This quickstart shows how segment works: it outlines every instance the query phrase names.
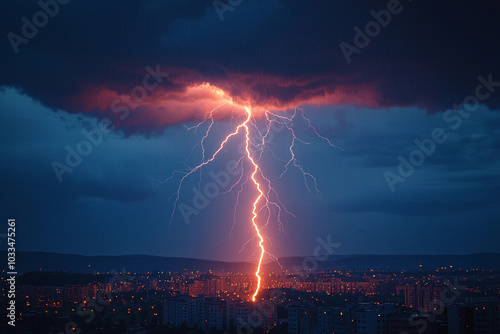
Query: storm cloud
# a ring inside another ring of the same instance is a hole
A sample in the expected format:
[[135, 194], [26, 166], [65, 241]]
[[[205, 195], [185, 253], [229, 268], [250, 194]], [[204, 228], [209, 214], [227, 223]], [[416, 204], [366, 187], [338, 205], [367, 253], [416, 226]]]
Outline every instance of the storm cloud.
[[[48, 0], [42, 4], [58, 4], [57, 13], [48, 19], [26, 43], [13, 39], [13, 33], [23, 38], [23, 25], [41, 21], [37, 14], [44, 9], [37, 1], [7, 2], [3, 11], [10, 14], [0, 22], [3, 37], [0, 43], [0, 85], [14, 87], [52, 108], [60, 108], [73, 112], [110, 114], [113, 99], [130, 97], [133, 88], [142, 84], [148, 66], [158, 66], [169, 75], [148, 97], [130, 107], [135, 114], [121, 125], [139, 131], [140, 124], [145, 131], [203, 117], [205, 109], [217, 106], [217, 101], [199, 102], [198, 95], [185, 94], [205, 83], [221, 89], [236, 102], [258, 108], [283, 110], [303, 104], [333, 105], [338, 106], [351, 104], [376, 108], [400, 106], [418, 106], [430, 112], [443, 111], [473, 92], [478, 76], [491, 74], [499, 82], [498, 62], [500, 50], [496, 41], [500, 33], [497, 21], [499, 6], [494, 2], [452, 1], [364, 1], [352, 2], [273, 0], [242, 1], [226, 10], [216, 9], [213, 1], [80, 1], [57, 2]], [[500, 100], [497, 94], [483, 103], [495, 109]], [[347, 56], [340, 43], [347, 43], [357, 50]], [[357, 36], [360, 30], [365, 36]]]

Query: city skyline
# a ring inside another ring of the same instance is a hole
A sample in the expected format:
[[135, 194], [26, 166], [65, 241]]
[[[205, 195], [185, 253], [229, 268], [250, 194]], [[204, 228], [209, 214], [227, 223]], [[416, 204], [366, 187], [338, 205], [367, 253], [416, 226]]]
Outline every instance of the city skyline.
[[[500, 328], [500, 304], [498, 300], [498, 282], [500, 275], [498, 270], [466, 270], [451, 268], [425, 269], [418, 266], [412, 270], [331, 270], [319, 272], [302, 272], [296, 270], [265, 275], [262, 290], [255, 302], [250, 301], [255, 281], [253, 273], [235, 273], [162, 272], [136, 273], [117, 271], [91, 274], [43, 271], [32, 272], [19, 276], [19, 292], [22, 297], [18, 306], [21, 329], [29, 330], [36, 324], [46, 332], [60, 328], [71, 328], [85, 332], [124, 332], [128, 329], [141, 329], [148, 333], [194, 332], [199, 333], [223, 333], [254, 332], [299, 334], [310, 333], [324, 334], [331, 333], [393, 333], [437, 331], [451, 334], [468, 328], [481, 333], [497, 333]], [[6, 299], [3, 293], [0, 300]], [[477, 285], [479, 279], [483, 284]]]
[[493, 5], [447, 2], [430, 6], [410, 1], [358, 4], [335, 4], [319, 0], [306, 4], [293, 1], [233, 1], [231, 5], [202, 0], [189, 7], [177, 1], [164, 4], [102, 3], [85, 4], [51, 0], [36, 4], [8, 3], [9, 17], [0, 23], [3, 33], [0, 49], [5, 61], [0, 62], [1, 150], [5, 162], [0, 168], [2, 189], [7, 189], [0, 208], [6, 217], [17, 219], [17, 250], [88, 255], [122, 255], [135, 254], [255, 262], [259, 254], [251, 219], [256, 190], [249, 185], [250, 160], [241, 161], [245, 140], [243, 131], [234, 136], [211, 163], [190, 174], [220, 148], [220, 143], [249, 117], [249, 153], [276, 191], [270, 197], [279, 204], [256, 218], [267, 251], [278, 257], [314, 255], [321, 239], [336, 245], [333, 254], [448, 254], [499, 253], [500, 125], [500, 75], [497, 64], [500, 48], [490, 42], [500, 34]]

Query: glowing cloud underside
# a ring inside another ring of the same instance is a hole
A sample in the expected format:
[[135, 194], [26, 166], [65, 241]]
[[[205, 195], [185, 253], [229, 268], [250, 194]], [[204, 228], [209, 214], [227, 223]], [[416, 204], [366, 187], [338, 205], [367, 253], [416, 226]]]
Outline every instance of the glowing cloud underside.
[[[79, 112], [99, 112], [106, 113], [115, 118], [124, 116], [124, 110], [128, 110], [126, 118], [120, 118], [120, 125], [126, 128], [132, 128], [139, 127], [144, 130], [154, 130], [170, 125], [204, 120], [204, 115], [200, 111], [217, 109], [217, 113], [211, 116], [216, 120], [228, 120], [236, 116], [245, 116], [245, 107], [251, 108], [252, 118], [264, 119], [268, 110], [283, 112], [287, 110], [292, 110], [298, 105], [306, 104], [313, 105], [361, 105], [375, 107], [380, 107], [379, 101], [383, 100], [373, 88], [364, 86], [337, 87], [331, 91], [313, 91], [304, 88], [304, 94], [285, 101], [281, 101], [275, 97], [253, 91], [251, 86], [247, 86], [245, 78], [236, 78], [229, 82], [224, 82], [225, 90], [217, 86], [205, 82], [188, 85], [178, 90], [168, 90], [161, 86], [151, 91], [147, 91], [147, 95], [138, 99], [133, 97], [130, 89], [125, 88], [119, 89], [106, 86], [88, 86], [75, 96], [68, 100], [67, 108]], [[264, 78], [270, 83], [278, 86], [277, 78]], [[176, 85], [184, 85], [184, 82], [177, 82], [169, 77]], [[229, 89], [238, 91], [232, 94]]]
[[[263, 259], [266, 254], [276, 261], [278, 259], [266, 250], [262, 230], [272, 221], [276, 221], [281, 231], [285, 231], [281, 220], [284, 211], [288, 215], [295, 216], [287, 210], [280, 200], [278, 194], [273, 188], [270, 180], [266, 177], [259, 166], [264, 150], [268, 149], [266, 141], [269, 137], [272, 123], [278, 124], [289, 131], [292, 136], [292, 140], [289, 147], [290, 157], [279, 178], [285, 174], [290, 166], [298, 168], [302, 173], [306, 187], [311, 191], [319, 195], [316, 179], [297, 162], [294, 150], [295, 141], [307, 144], [296, 136], [293, 127], [294, 118], [301, 117], [307, 122], [309, 128], [320, 138], [326, 141], [330, 146], [335, 147], [327, 138], [321, 136], [302, 113], [298, 113], [296, 109], [291, 118], [267, 111], [263, 112], [257, 112], [258, 116], [264, 115], [266, 128], [263, 133], [259, 130], [254, 122], [255, 115], [251, 108], [237, 104], [223, 91], [211, 86], [207, 86], [215, 92], [220, 98], [222, 103], [210, 111], [200, 123], [187, 129], [197, 131], [203, 123], [208, 123], [207, 129], [201, 140], [202, 162], [196, 166], [185, 171], [174, 171], [171, 177], [161, 183], [171, 180], [177, 174], [182, 174], [177, 191], [173, 194], [175, 198], [169, 226], [172, 222], [180, 201], [180, 193], [186, 179], [195, 173], [200, 172], [203, 167], [213, 162], [224, 147], [231, 139], [243, 132], [245, 140], [244, 151], [237, 164], [241, 166], [241, 175], [226, 193], [231, 192], [237, 185], [241, 185], [237, 195], [235, 211], [239, 204], [240, 195], [243, 191], [243, 187], [250, 179], [257, 193], [253, 201], [251, 223], [255, 232], [255, 236], [245, 243], [243, 248], [254, 238], [258, 238], [258, 248], [259, 256], [255, 276], [257, 280], [257, 285], [251, 298], [254, 302], [260, 290], [262, 279], [260, 275]], [[206, 159], [205, 140], [209, 137], [215, 117], [214, 113], [228, 105], [237, 109], [242, 109], [246, 116], [245, 120], [238, 124], [234, 131], [227, 135], [210, 158]], [[257, 146], [251, 142], [251, 127], [260, 135], [261, 141]], [[244, 180], [243, 176], [245, 172], [243, 165], [245, 159], [252, 167], [249, 177]], [[251, 152], [251, 146], [257, 149], [258, 156], [254, 157]], [[237, 220], [235, 215], [231, 232]], [[265, 223], [261, 220], [267, 217]], [[310, 183], [313, 186], [311, 190]]]

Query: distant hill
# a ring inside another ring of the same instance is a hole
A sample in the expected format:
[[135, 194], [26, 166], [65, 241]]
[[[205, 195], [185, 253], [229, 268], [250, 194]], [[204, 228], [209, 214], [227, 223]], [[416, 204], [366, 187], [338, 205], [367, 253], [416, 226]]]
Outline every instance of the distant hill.
[[[181, 272], [185, 270], [204, 272], [212, 271], [218, 273], [223, 271], [249, 273], [255, 271], [255, 264], [240, 262], [228, 262], [176, 257], [165, 257], [145, 255], [105, 256], [88, 256], [42, 252], [24, 252], [18, 251], [16, 255], [17, 273], [43, 270], [44, 271], [64, 271], [84, 273], [122, 271], [137, 273], [159, 271]], [[348, 269], [377, 269], [408, 270], [417, 269], [421, 264], [423, 269], [434, 269], [453, 266], [453, 268], [470, 269], [474, 268], [500, 270], [500, 253], [478, 253], [469, 255], [333, 255], [326, 261], [311, 261], [312, 257], [286, 257], [279, 260], [284, 269], [292, 270], [296, 268], [303, 271], [302, 262], [310, 266], [317, 265], [317, 270]], [[264, 270], [276, 270], [280, 267], [273, 263], [264, 265]], [[3, 251], [0, 256], [6, 259], [8, 255]]]
[[[500, 270], [500, 253], [476, 253], [468, 255], [336, 255], [330, 256], [327, 261], [312, 261], [312, 256], [305, 260], [305, 257], [298, 257], [280, 258], [280, 263], [284, 268], [289, 269], [298, 268], [298, 270], [304, 271], [303, 263], [307, 266], [317, 265], [317, 270], [330, 270], [347, 269], [351, 270], [374, 269], [403, 270], [411, 270], [415, 269], [432, 270], [444, 267], [448, 267], [452, 266], [457, 269], [471, 269]], [[275, 265], [270, 268], [277, 268]]]
[[[86, 256], [70, 254], [65, 254], [45, 252], [27, 252], [17, 251], [16, 256], [17, 270], [19, 273], [32, 271], [65, 271], [85, 273], [121, 271], [137, 273], [160, 271], [164, 271], [181, 272], [186, 269], [193, 271], [207, 272], [211, 270], [215, 272], [221, 272], [222, 270], [244, 272], [253, 270], [254, 266], [244, 263], [235, 263], [187, 258], [173, 257], [165, 257], [145, 255], [103, 256]], [[0, 252], [2, 257], [7, 258], [6, 252]]]
[[477, 253], [468, 255], [363, 255], [351, 256], [346, 258], [326, 262], [319, 265], [320, 268], [330, 269], [336, 267], [336, 268], [357, 269], [382, 269], [409, 270], [418, 268], [421, 264], [423, 269], [429, 269], [433, 270], [439, 268], [453, 266], [454, 269], [471, 269], [500, 270], [500, 253]]

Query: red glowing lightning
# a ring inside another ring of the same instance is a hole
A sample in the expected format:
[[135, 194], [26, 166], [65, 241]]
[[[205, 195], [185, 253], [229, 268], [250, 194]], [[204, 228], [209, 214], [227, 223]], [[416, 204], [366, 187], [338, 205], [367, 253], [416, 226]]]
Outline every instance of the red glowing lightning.
[[[297, 162], [294, 150], [295, 141], [308, 144], [297, 137], [293, 128], [294, 118], [300, 116], [306, 123], [308, 128], [312, 130], [316, 136], [327, 142], [330, 146], [335, 147], [327, 138], [321, 136], [302, 113], [298, 114], [296, 109], [291, 117], [282, 116], [268, 111], [264, 113], [266, 127], [264, 132], [260, 131], [254, 121], [252, 112], [249, 107], [244, 107], [246, 117], [244, 121], [239, 124], [233, 132], [227, 135], [210, 158], [206, 159], [205, 140], [208, 138], [214, 124], [214, 112], [227, 104], [242, 107], [234, 102], [226, 93], [215, 87], [206, 84], [202, 87], [212, 90], [220, 98], [222, 103], [208, 113], [201, 123], [186, 129], [197, 131], [202, 124], [209, 122], [207, 129], [198, 145], [201, 147], [202, 158], [201, 163], [185, 172], [179, 171], [174, 171], [171, 177], [164, 182], [171, 179], [178, 173], [184, 174], [180, 180], [178, 190], [172, 195], [176, 195], [170, 219], [171, 224], [180, 200], [180, 194], [184, 181], [191, 175], [198, 171], [200, 172], [199, 189], [201, 185], [201, 168], [213, 162], [231, 138], [237, 136], [243, 129], [245, 138], [244, 152], [236, 164], [242, 167], [240, 178], [223, 194], [231, 192], [240, 183], [240, 188], [238, 192], [233, 223], [230, 234], [234, 227], [236, 220], [236, 211], [243, 188], [250, 178], [258, 193], [253, 202], [251, 222], [259, 245], [260, 253], [255, 276], [257, 280], [257, 284], [251, 299], [255, 301], [261, 287], [262, 279], [260, 275], [264, 255], [267, 254], [277, 262], [277, 258], [265, 250], [262, 229], [267, 228], [272, 216], [276, 217], [280, 230], [285, 231], [281, 222], [282, 210], [291, 216], [295, 216], [287, 210], [280, 200], [269, 179], [265, 177], [259, 164], [264, 152], [268, 150], [274, 155], [268, 146], [271, 128], [271, 124], [277, 124], [287, 130], [291, 136], [291, 141], [289, 149], [290, 157], [286, 163], [279, 179], [285, 174], [290, 166], [294, 166], [302, 173], [306, 187], [311, 191], [308, 182], [312, 182], [314, 191], [319, 195], [316, 179]], [[249, 178], [242, 182], [244, 173], [243, 162], [245, 158], [253, 167]], [[256, 130], [259, 143], [252, 143], [250, 127]], [[258, 220], [262, 220], [261, 215], [267, 216], [267, 221], [259, 227]], [[251, 146], [258, 151], [256, 155], [252, 157]], [[265, 182], [265, 187], [260, 183], [258, 178]], [[274, 216], [272, 208], [276, 209]], [[244, 248], [250, 240], [244, 244]]]

